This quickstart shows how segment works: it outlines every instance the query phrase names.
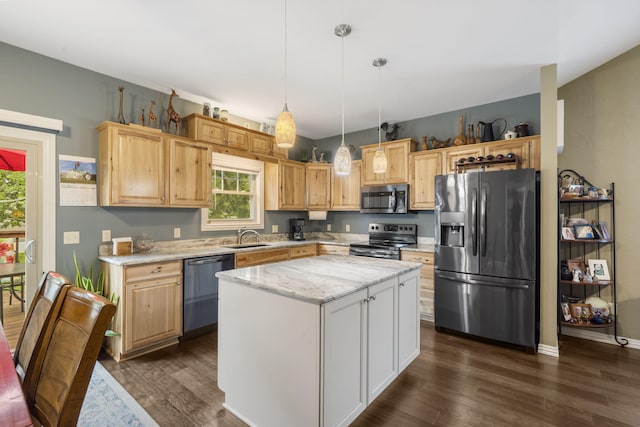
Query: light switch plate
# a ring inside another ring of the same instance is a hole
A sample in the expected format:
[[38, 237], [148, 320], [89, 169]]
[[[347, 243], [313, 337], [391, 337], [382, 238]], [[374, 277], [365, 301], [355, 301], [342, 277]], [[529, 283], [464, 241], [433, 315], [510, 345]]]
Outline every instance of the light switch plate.
[[177, 227], [175, 228], [174, 229], [174, 238], [180, 238], [181, 236], [181, 228]]
[[329, 233], [331, 230], [331, 224], [327, 224], [326, 227], [326, 229]]
[[346, 224], [345, 226], [345, 230], [346, 232], [350, 232], [350, 224]]
[[111, 239], [111, 230], [102, 230], [102, 241], [105, 242], [110, 241]]
[[272, 225], [271, 232], [274, 233], [278, 233], [279, 228], [277, 224], [273, 224], [275, 225]]
[[63, 243], [66, 244], [79, 244], [80, 242], [80, 235], [78, 231], [70, 231], [68, 232], [64, 232], [63, 235]]

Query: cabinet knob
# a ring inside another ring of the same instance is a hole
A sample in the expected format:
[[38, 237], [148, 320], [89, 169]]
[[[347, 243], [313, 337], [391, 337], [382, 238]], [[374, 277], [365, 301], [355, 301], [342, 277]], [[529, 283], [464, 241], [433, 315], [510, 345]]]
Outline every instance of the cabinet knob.
[[399, 286], [401, 287], [405, 287], [405, 283], [400, 283]]
[[375, 301], [376, 297], [374, 294], [373, 296], [369, 297], [370, 302], [371, 301]]
[[370, 299], [366, 298], [363, 300], [363, 304], [364, 302], [365, 304], [369, 302], [369, 300]]

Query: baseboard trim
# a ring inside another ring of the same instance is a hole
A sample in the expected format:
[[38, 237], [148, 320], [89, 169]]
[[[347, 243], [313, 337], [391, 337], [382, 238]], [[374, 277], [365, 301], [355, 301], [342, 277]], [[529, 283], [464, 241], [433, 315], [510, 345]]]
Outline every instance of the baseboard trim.
[[434, 321], [434, 315], [432, 314], [420, 313], [420, 320], [428, 321], [433, 323]]
[[559, 358], [559, 350], [558, 346], [552, 346], [543, 344], [539, 344], [537, 350], [538, 354], [540, 354], [557, 358]]
[[[598, 332], [581, 329], [575, 329], [567, 327], [562, 329], [562, 335], [570, 336], [583, 339], [615, 345], [620, 345], [615, 341], [615, 337], [613, 335], [598, 333]], [[619, 339], [623, 338], [629, 342], [625, 347], [626, 348], [640, 349], [640, 340], [631, 339], [619, 336], [618, 337]]]

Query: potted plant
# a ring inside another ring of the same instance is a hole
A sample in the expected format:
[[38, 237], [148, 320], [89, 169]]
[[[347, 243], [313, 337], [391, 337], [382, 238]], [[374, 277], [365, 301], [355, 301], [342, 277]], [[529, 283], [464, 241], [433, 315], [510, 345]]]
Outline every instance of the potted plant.
[[[106, 298], [116, 305], [119, 303], [119, 297], [112, 293], [111, 295], [107, 296], [104, 286], [104, 273], [101, 268], [97, 278], [94, 280], [93, 265], [90, 266], [86, 275], [82, 273], [82, 271], [79, 265], [75, 251], [74, 250], [73, 256], [76, 273], [75, 274], [75, 286]], [[116, 336], [121, 334], [109, 329], [105, 332], [105, 336]]]

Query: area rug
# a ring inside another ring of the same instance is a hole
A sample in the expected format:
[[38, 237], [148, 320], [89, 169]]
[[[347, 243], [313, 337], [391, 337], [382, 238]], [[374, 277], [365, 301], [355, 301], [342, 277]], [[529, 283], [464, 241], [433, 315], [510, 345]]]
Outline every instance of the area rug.
[[106, 370], [100, 363], [96, 362], [80, 414], [77, 426], [82, 427], [102, 427], [106, 426], [113, 427], [129, 426], [152, 427], [159, 426], [148, 414], [132, 397]]

